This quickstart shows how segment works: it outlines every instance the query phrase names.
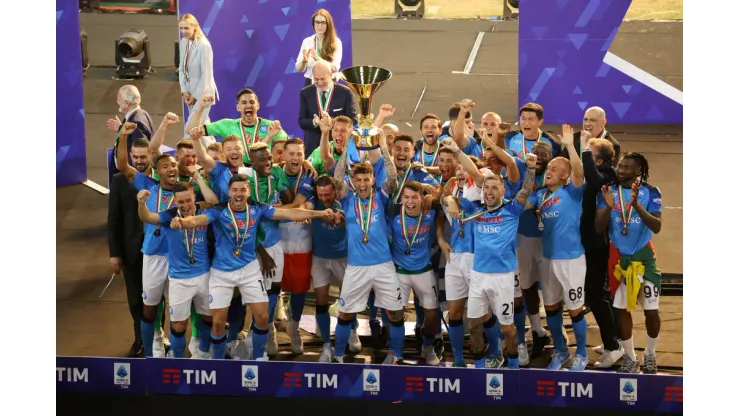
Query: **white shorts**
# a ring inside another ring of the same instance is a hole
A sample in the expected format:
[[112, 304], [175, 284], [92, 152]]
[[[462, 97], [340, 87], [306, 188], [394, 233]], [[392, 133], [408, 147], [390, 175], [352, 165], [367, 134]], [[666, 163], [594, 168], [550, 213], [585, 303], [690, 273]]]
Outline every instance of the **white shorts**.
[[447, 264], [445, 270], [445, 287], [446, 299], [450, 301], [468, 298], [470, 279], [474, 258], [474, 253], [450, 253], [450, 260]]
[[149, 255], [143, 254], [142, 284], [143, 288], [142, 296], [144, 305], [151, 306], [156, 306], [161, 302], [162, 296], [167, 291], [168, 273], [168, 257], [159, 255]]
[[521, 289], [529, 289], [538, 282], [540, 282], [542, 277], [548, 273], [547, 265], [543, 255], [542, 239], [535, 237], [528, 237], [518, 234], [518, 243], [516, 251], [519, 271], [519, 289], [517, 297], [521, 297]]
[[[659, 291], [656, 285], [646, 280], [641, 285], [639, 295], [638, 293], [637, 302], [644, 311], [655, 310], [659, 310]], [[613, 306], [618, 309], [627, 309], [627, 292], [625, 283], [623, 280], [615, 292]]]
[[220, 271], [212, 268], [210, 273], [209, 286], [209, 302], [211, 310], [226, 308], [230, 306], [234, 293], [234, 289], [238, 288], [240, 292], [242, 300], [242, 304], [247, 304], [268, 302], [266, 283], [264, 279], [258, 261], [253, 261], [242, 268], [228, 272]]
[[391, 311], [401, 311], [404, 305], [402, 301], [401, 290], [396, 274], [395, 267], [392, 261], [370, 266], [347, 266], [339, 299], [339, 311], [345, 313], [358, 313], [364, 311], [367, 306], [368, 297], [371, 290], [375, 292], [375, 306]]
[[503, 325], [511, 325], [514, 321], [514, 296], [515, 276], [515, 272], [501, 273], [481, 273], [474, 270], [471, 271], [470, 290], [468, 299], [467, 316], [470, 319], [480, 318], [486, 315], [490, 310], [494, 314]]
[[404, 274], [396, 273], [401, 292], [401, 301], [404, 305], [408, 304], [411, 289], [413, 289], [415, 298], [418, 298], [420, 306], [424, 309], [437, 309], [439, 305], [438, 296], [437, 280], [433, 270], [429, 270], [420, 274]]
[[547, 260], [549, 271], [541, 281], [542, 285], [543, 300], [545, 305], [554, 305], [563, 300], [567, 310], [576, 310], [580, 308], [584, 305], [585, 297], [584, 289], [586, 272], [586, 265], [585, 254], [579, 257], [574, 259], [555, 259]]
[[[282, 280], [284, 268], [284, 255], [282, 243], [280, 240], [278, 243], [268, 248], [265, 248], [266, 252], [271, 256], [274, 261], [276, 265], [273, 277], [269, 278], [267, 282], [266, 281], [268, 290], [272, 283], [280, 283]], [[260, 266], [261, 264], [259, 253], [256, 257]], [[261, 266], [260, 268], [260, 274], [261, 272]]]
[[311, 270], [312, 285], [314, 289], [332, 284], [333, 284], [339, 288], [342, 284], [347, 266], [347, 258], [331, 259], [327, 259], [313, 256]]
[[176, 322], [185, 321], [189, 318], [191, 311], [191, 304], [193, 304], [197, 313], [202, 315], [211, 316], [209, 304], [209, 278], [210, 272], [191, 278], [169, 278], [169, 287], [168, 291], [169, 295], [169, 311], [171, 321]]

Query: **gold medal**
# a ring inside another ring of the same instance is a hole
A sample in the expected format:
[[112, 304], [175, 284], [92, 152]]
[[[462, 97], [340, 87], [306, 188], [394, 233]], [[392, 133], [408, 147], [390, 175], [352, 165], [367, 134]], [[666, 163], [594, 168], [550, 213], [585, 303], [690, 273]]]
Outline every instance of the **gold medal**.
[[364, 244], [368, 243], [369, 239], [368, 239], [367, 235], [365, 235], [362, 240], [362, 243], [366, 243]]
[[406, 254], [404, 255], [409, 255], [411, 254], [411, 250], [410, 249], [406, 249], [404, 253]]
[[363, 205], [361, 199], [358, 194], [355, 194], [356, 200], [356, 208], [359, 213], [360, 218], [360, 225], [363, 236], [362, 242], [365, 244], [368, 243], [369, 239], [368, 237], [370, 226], [372, 214], [374, 198], [374, 191], [371, 191], [367, 206], [367, 212], [363, 212]]
[[241, 253], [240, 249], [235, 249], [233, 253], [234, 257], [239, 257], [240, 255], [240, 251]]
[[158, 237], [158, 235], [159, 237], [161, 233], [160, 229], [160, 226], [157, 226], [157, 228], [154, 232], [154, 235]]
[[190, 260], [190, 264], [195, 264], [196, 261], [194, 257], [192, 256], [191, 255], [189, 262]]

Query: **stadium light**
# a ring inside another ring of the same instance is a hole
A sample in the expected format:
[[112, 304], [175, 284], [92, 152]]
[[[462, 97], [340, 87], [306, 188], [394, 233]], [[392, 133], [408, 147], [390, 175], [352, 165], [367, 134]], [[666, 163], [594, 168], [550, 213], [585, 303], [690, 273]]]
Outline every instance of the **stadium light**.
[[151, 60], [148, 35], [141, 29], [129, 29], [116, 39], [115, 44], [116, 63], [117, 67], [116, 74], [119, 79], [143, 79], [151, 70]]
[[[509, 20], [518, 19], [519, 12], [518, 12], [520, 0], [506, 0], [503, 4], [503, 20]], [[515, 13], [512, 8], [517, 10]]]
[[395, 14], [397, 18], [423, 18], [425, 11], [425, 0], [394, 0], [395, 8]]

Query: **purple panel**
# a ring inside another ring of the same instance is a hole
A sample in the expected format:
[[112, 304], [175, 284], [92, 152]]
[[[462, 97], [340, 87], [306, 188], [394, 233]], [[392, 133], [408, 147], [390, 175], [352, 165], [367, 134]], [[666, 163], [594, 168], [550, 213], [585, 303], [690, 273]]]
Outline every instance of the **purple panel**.
[[57, 186], [69, 185], [84, 182], [87, 178], [83, 90], [82, 62], [80, 28], [79, 11], [79, 2], [75, 0], [56, 0], [56, 95], [57, 99], [56, 108], [56, 150]]
[[211, 108], [210, 120], [238, 117], [235, 94], [242, 88], [252, 88], [258, 95], [261, 106], [259, 113], [261, 117], [280, 121], [283, 128], [288, 134], [302, 137], [302, 131], [298, 125], [299, 93], [304, 84], [303, 74], [295, 71], [294, 65], [303, 39], [313, 33], [311, 15], [320, 8], [327, 9], [332, 15], [337, 33], [343, 44], [342, 68], [350, 67], [352, 62], [351, 21], [350, 0], [179, 0], [179, 16], [189, 12], [196, 16], [213, 47], [214, 59], [214, 73], [220, 100]]
[[546, 1], [522, 0], [520, 9], [519, 52], [519, 105], [532, 101], [540, 103], [545, 108], [545, 121], [552, 124], [581, 122], [584, 109], [594, 105], [605, 109], [609, 123], [655, 123], [662, 124], [683, 122], [683, 106], [603, 62], [604, 57], [630, 5], [632, 0], [570, 0]]

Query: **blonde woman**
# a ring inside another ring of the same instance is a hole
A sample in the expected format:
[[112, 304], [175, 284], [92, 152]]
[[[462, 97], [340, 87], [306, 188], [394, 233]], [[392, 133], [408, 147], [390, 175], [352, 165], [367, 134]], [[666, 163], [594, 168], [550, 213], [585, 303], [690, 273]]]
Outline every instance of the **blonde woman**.
[[338, 72], [340, 68], [342, 57], [342, 41], [337, 37], [331, 13], [324, 9], [320, 9], [312, 15], [312, 23], [315, 34], [304, 39], [296, 61], [296, 70], [304, 72], [305, 82], [305, 86], [311, 85], [313, 79], [312, 70], [314, 63], [320, 60], [326, 61], [330, 64], [332, 72], [332, 78], [336, 81]]
[[[179, 22], [179, 29], [183, 37], [179, 44], [181, 61], [179, 69], [179, 82], [183, 99], [189, 110], [188, 120], [183, 124], [187, 125], [201, 104], [199, 100], [205, 94], [211, 94], [218, 98], [218, 93], [213, 74], [213, 53], [211, 45], [205, 36], [197, 20], [193, 15], [188, 13], [182, 16]], [[197, 125], [208, 124], [210, 121], [208, 115], [211, 107], [205, 107]], [[203, 137], [205, 147], [216, 141], [213, 137]], [[184, 137], [190, 138], [187, 129]]]

